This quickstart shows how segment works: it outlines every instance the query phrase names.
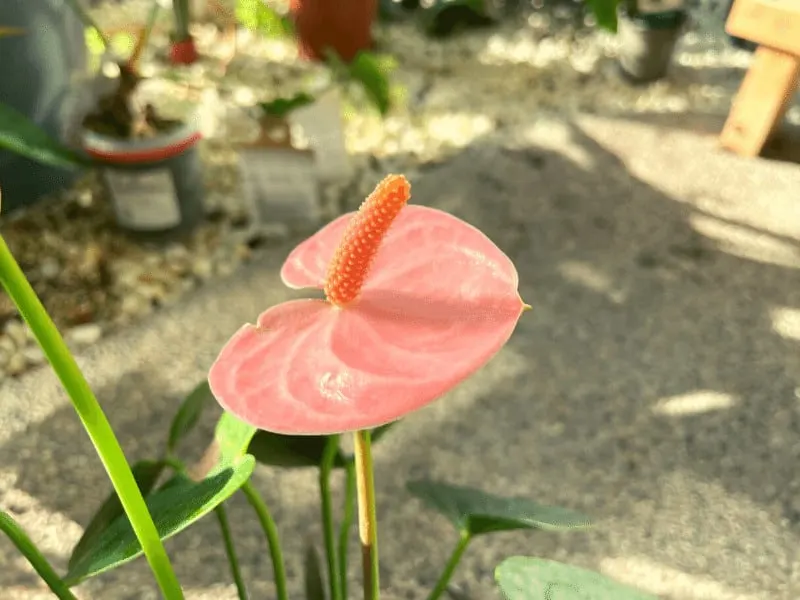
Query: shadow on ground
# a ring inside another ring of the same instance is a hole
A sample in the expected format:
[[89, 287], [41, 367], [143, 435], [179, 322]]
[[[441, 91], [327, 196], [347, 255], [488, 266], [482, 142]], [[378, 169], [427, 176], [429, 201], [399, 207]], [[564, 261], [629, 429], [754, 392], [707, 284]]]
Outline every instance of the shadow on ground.
[[[425, 169], [413, 180], [414, 201], [445, 209], [479, 226], [510, 255], [519, 267], [522, 297], [532, 305], [506, 349], [483, 371], [444, 400], [408, 418], [377, 448], [377, 461], [385, 588], [393, 598], [419, 598], [420, 585], [431, 586], [454, 540], [443, 521], [419, 510], [401, 486], [408, 477], [430, 476], [582, 509], [601, 521], [596, 531], [566, 536], [511, 534], [477, 541], [455, 579], [474, 599], [491, 595], [493, 566], [511, 553], [541, 554], [596, 568], [670, 598], [788, 598], [800, 595], [795, 553], [800, 539], [800, 477], [797, 466], [800, 455], [800, 350], [797, 337], [776, 326], [776, 311], [800, 311], [800, 266], [733, 254], [727, 244], [703, 235], [693, 223], [702, 210], [633, 176], [620, 158], [575, 125], [566, 125], [570, 139], [560, 150], [522, 142], [503, 147], [489, 138], [479, 140], [452, 159]], [[0, 448], [0, 463], [18, 468], [17, 488], [70, 519], [85, 524], [108, 487], [73, 413], [63, 408]], [[162, 357], [154, 356], [146, 369], [122, 373], [117, 384], [97, 391], [130, 456], [151, 456], [161, 446], [178, 397], [162, 391], [172, 385]], [[255, 479], [274, 508], [291, 555], [302, 549], [306, 536], [318, 531], [313, 474], [258, 471]], [[194, 587], [204, 588], [230, 580], [213, 520], [208, 518], [170, 543], [181, 576]], [[234, 523], [247, 576], [256, 578], [264, 594], [271, 576], [266, 550], [246, 506], [237, 499]], [[127, 580], [133, 598], [152, 585], [142, 561], [91, 583], [98, 597], [109, 597], [111, 584]], [[264, 268], [247, 270], [209, 293], [250, 294], [265, 278]], [[754, 226], [750, 229], [791, 256], [800, 257], [800, 240]], [[29, 582], [26, 571], [14, 568], [0, 573], [0, 585], [9, 586]], [[209, 416], [187, 451], [200, 452], [214, 422]], [[696, 596], [679, 591], [682, 576], [688, 589], [712, 585], [718, 595]], [[209, 365], [215, 348], [202, 348], [191, 360]], [[664, 164], [664, 180], [682, 178], [681, 166]], [[290, 559], [290, 575], [299, 573], [298, 559]], [[718, 158], [702, 154], [696, 160], [712, 163]], [[186, 361], [180, 352], [169, 359]]]

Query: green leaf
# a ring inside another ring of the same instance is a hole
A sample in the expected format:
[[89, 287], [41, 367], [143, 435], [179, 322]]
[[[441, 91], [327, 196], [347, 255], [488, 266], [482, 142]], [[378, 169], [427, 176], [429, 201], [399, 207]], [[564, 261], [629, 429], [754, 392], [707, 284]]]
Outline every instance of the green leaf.
[[320, 561], [315, 547], [313, 543], [309, 543], [306, 550], [304, 560], [304, 583], [306, 600], [326, 600], [323, 575]]
[[[97, 544], [98, 540], [109, 526], [118, 518], [125, 514], [117, 493], [112, 491], [87, 526], [83, 534], [73, 549], [67, 565], [70, 570], [77, 564], [84, 560]], [[147, 496], [152, 490], [166, 465], [162, 462], [145, 460], [132, 465], [131, 470], [135, 480], [143, 496]]]
[[65, 146], [51, 137], [42, 129], [21, 113], [4, 104], [0, 103], [0, 149], [4, 149], [41, 163], [70, 169], [89, 164], [88, 159], [84, 159]]
[[[217, 424], [214, 441], [194, 471], [194, 480], [186, 473], [178, 473], [165, 482], [157, 491], [148, 495], [157, 478], [146, 467], [138, 467], [149, 486], [142, 490], [161, 539], [170, 538], [207, 514], [227, 499], [247, 481], [254, 468], [255, 458], [244, 454], [256, 429], [226, 412], [221, 417]], [[142, 552], [128, 519], [119, 508], [114, 519], [105, 519], [102, 528], [98, 525], [90, 541], [83, 543], [80, 554], [75, 550], [70, 560], [66, 579], [69, 585], [74, 585], [87, 578], [117, 567], [139, 556]]]
[[102, 55], [105, 51], [105, 42], [99, 31], [92, 27], [86, 27], [84, 30], [85, 43], [90, 54], [96, 56]]
[[641, 592], [629, 586], [620, 584], [595, 572], [548, 560], [525, 557], [511, 557], [502, 562], [495, 570], [495, 579], [507, 600], [659, 600], [656, 596]]
[[261, 0], [237, 0], [235, 12], [236, 17], [241, 25], [251, 30], [269, 37], [282, 37], [291, 35], [293, 32], [293, 27], [290, 20], [286, 18], [268, 6]]
[[218, 422], [215, 431], [215, 442], [218, 446], [219, 450], [219, 461], [223, 463], [229, 462], [245, 454], [257, 430], [254, 426], [245, 423], [228, 412], [224, 412]]
[[617, 10], [618, 0], [585, 0], [590, 11], [596, 18], [598, 27], [605, 29], [614, 33], [617, 31]]
[[281, 118], [285, 117], [293, 111], [304, 106], [311, 104], [315, 101], [314, 97], [304, 92], [300, 92], [290, 97], [284, 97], [275, 99], [269, 102], [260, 103], [259, 106], [265, 114]]
[[413, 481], [406, 484], [411, 494], [422, 500], [426, 505], [447, 517], [458, 530], [473, 535], [520, 529], [539, 529], [549, 531], [559, 531], [588, 528], [591, 524], [590, 519], [579, 513], [564, 508], [542, 505], [523, 498], [505, 498], [491, 495], [477, 489], [429, 481]]
[[[255, 434], [247, 449], [248, 453], [253, 455], [259, 463], [272, 466], [287, 468], [320, 467], [323, 455], [329, 436], [305, 436], [285, 435], [259, 430]], [[375, 443], [399, 421], [395, 421], [379, 427], [372, 431], [372, 442]], [[339, 451], [334, 460], [334, 468], [342, 468], [352, 458]]]
[[195, 427], [203, 411], [214, 399], [207, 381], [203, 381], [183, 400], [171, 424], [167, 445], [168, 452], [172, 453], [182, 439]]
[[[166, 539], [178, 533], [210, 512], [217, 506], [226, 500], [248, 480], [254, 468], [255, 462], [252, 456], [244, 455], [227, 464], [222, 464], [212, 470], [206, 478], [198, 482], [183, 474], [176, 475], [170, 483], [145, 500], [161, 538]], [[142, 554], [141, 547], [126, 516], [122, 516], [114, 521], [95, 541], [88, 553], [70, 565], [66, 579], [67, 583], [72, 586], [87, 578], [104, 572], [128, 562]]]
[[397, 424], [401, 421], [400, 420], [396, 420], [378, 427], [371, 431], [371, 443], [374, 444], [384, 437], [387, 432]]
[[[247, 451], [255, 457], [258, 462], [267, 465], [288, 468], [300, 468], [320, 465], [328, 436], [303, 436], [285, 435], [259, 430], [252, 439]], [[338, 467], [344, 465], [344, 457], [340, 452], [335, 459], [334, 465]]]
[[389, 78], [389, 73], [391, 69], [391, 59], [385, 57], [381, 58], [370, 52], [361, 51], [357, 54], [347, 67], [348, 74], [351, 80], [359, 84], [363, 89], [368, 98], [383, 116], [387, 114], [391, 104]]

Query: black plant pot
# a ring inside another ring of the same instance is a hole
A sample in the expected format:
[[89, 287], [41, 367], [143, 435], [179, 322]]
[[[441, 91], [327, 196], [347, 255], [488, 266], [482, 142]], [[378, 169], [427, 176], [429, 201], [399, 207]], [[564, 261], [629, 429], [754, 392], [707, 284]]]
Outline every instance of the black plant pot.
[[136, 140], [124, 140], [112, 138], [85, 130], [82, 136], [83, 148], [97, 163], [114, 209], [118, 226], [128, 233], [142, 240], [157, 242], [168, 242], [188, 234], [204, 219], [204, 190], [202, 166], [197, 147], [201, 134], [191, 127], [185, 124], [176, 130], [150, 139]]
[[687, 18], [687, 12], [679, 10], [656, 13], [638, 14], [632, 17], [624, 6], [619, 6], [618, 35], [620, 43], [618, 62], [621, 72], [631, 83], [646, 84], [663, 78], [667, 73], [675, 47]]

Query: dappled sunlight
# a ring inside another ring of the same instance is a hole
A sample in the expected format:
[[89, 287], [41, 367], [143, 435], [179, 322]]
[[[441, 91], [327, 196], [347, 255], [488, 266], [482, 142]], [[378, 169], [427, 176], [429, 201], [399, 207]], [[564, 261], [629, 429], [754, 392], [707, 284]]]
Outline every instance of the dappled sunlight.
[[[63, 514], [41, 503], [39, 499], [15, 487], [10, 487], [3, 495], [3, 508], [10, 511], [21, 528], [26, 531], [38, 548], [51, 558], [57, 557], [66, 561], [70, 555], [64, 548], [70, 548], [78, 541], [84, 529], [74, 521]], [[27, 567], [27, 562], [21, 555], [18, 559], [19, 567]], [[16, 475], [5, 469], [0, 472], [0, 479], [5, 479], [6, 474]]]
[[800, 341], [800, 309], [788, 307], [780, 307], [770, 310], [770, 315], [772, 322], [772, 328], [780, 336], [791, 340]]
[[755, 231], [705, 215], [693, 214], [689, 216], [689, 223], [699, 233], [715, 241], [719, 249], [732, 255], [762, 263], [769, 264], [795, 269], [800, 269], [800, 248], [791, 243], [777, 239], [769, 234]]
[[644, 557], [629, 556], [603, 559], [600, 564], [601, 572], [623, 583], [634, 586], [651, 593], [683, 600], [756, 600], [762, 597], [732, 589], [710, 578], [689, 574], [661, 564]]
[[564, 261], [558, 266], [558, 270], [567, 281], [581, 285], [586, 288], [603, 295], [613, 303], [617, 304], [621, 304], [626, 300], [626, 295], [625, 291], [617, 287], [613, 282], [610, 277], [605, 274], [596, 266], [585, 262], [575, 261]]
[[[578, 140], [575, 132], [572, 126], [562, 120], [544, 118], [540, 118], [533, 123], [522, 128], [520, 132], [520, 139], [531, 144], [553, 152], [572, 162], [575, 166], [586, 171], [591, 171], [595, 169], [596, 163], [595, 159], [582, 141]], [[542, 135], [542, 130], [546, 130], [546, 135]]]
[[670, 416], [686, 416], [705, 413], [733, 408], [740, 401], [735, 397], [729, 394], [711, 390], [697, 390], [695, 391], [660, 399], [653, 408], [653, 412], [659, 415]]

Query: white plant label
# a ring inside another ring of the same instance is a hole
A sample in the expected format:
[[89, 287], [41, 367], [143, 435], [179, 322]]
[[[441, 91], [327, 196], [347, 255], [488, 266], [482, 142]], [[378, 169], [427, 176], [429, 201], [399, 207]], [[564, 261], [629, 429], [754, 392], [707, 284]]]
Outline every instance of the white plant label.
[[239, 160], [244, 192], [250, 204], [256, 227], [277, 223], [289, 224], [318, 224], [321, 217], [320, 211], [318, 182], [315, 171], [314, 157], [312, 153], [289, 148], [247, 148], [240, 151]]
[[112, 193], [112, 199], [119, 223], [124, 227], [134, 230], [152, 231], [169, 229], [178, 226], [181, 222], [181, 211], [170, 169], [164, 168], [150, 171], [130, 172], [114, 170], [106, 170], [106, 180]]
[[349, 178], [351, 174], [351, 167], [345, 144], [344, 130], [342, 120], [342, 105], [338, 90], [333, 89], [321, 95], [314, 103], [298, 109], [290, 114], [290, 121], [301, 127], [304, 135], [308, 140], [316, 155], [317, 171], [321, 180], [327, 182], [343, 180]]

